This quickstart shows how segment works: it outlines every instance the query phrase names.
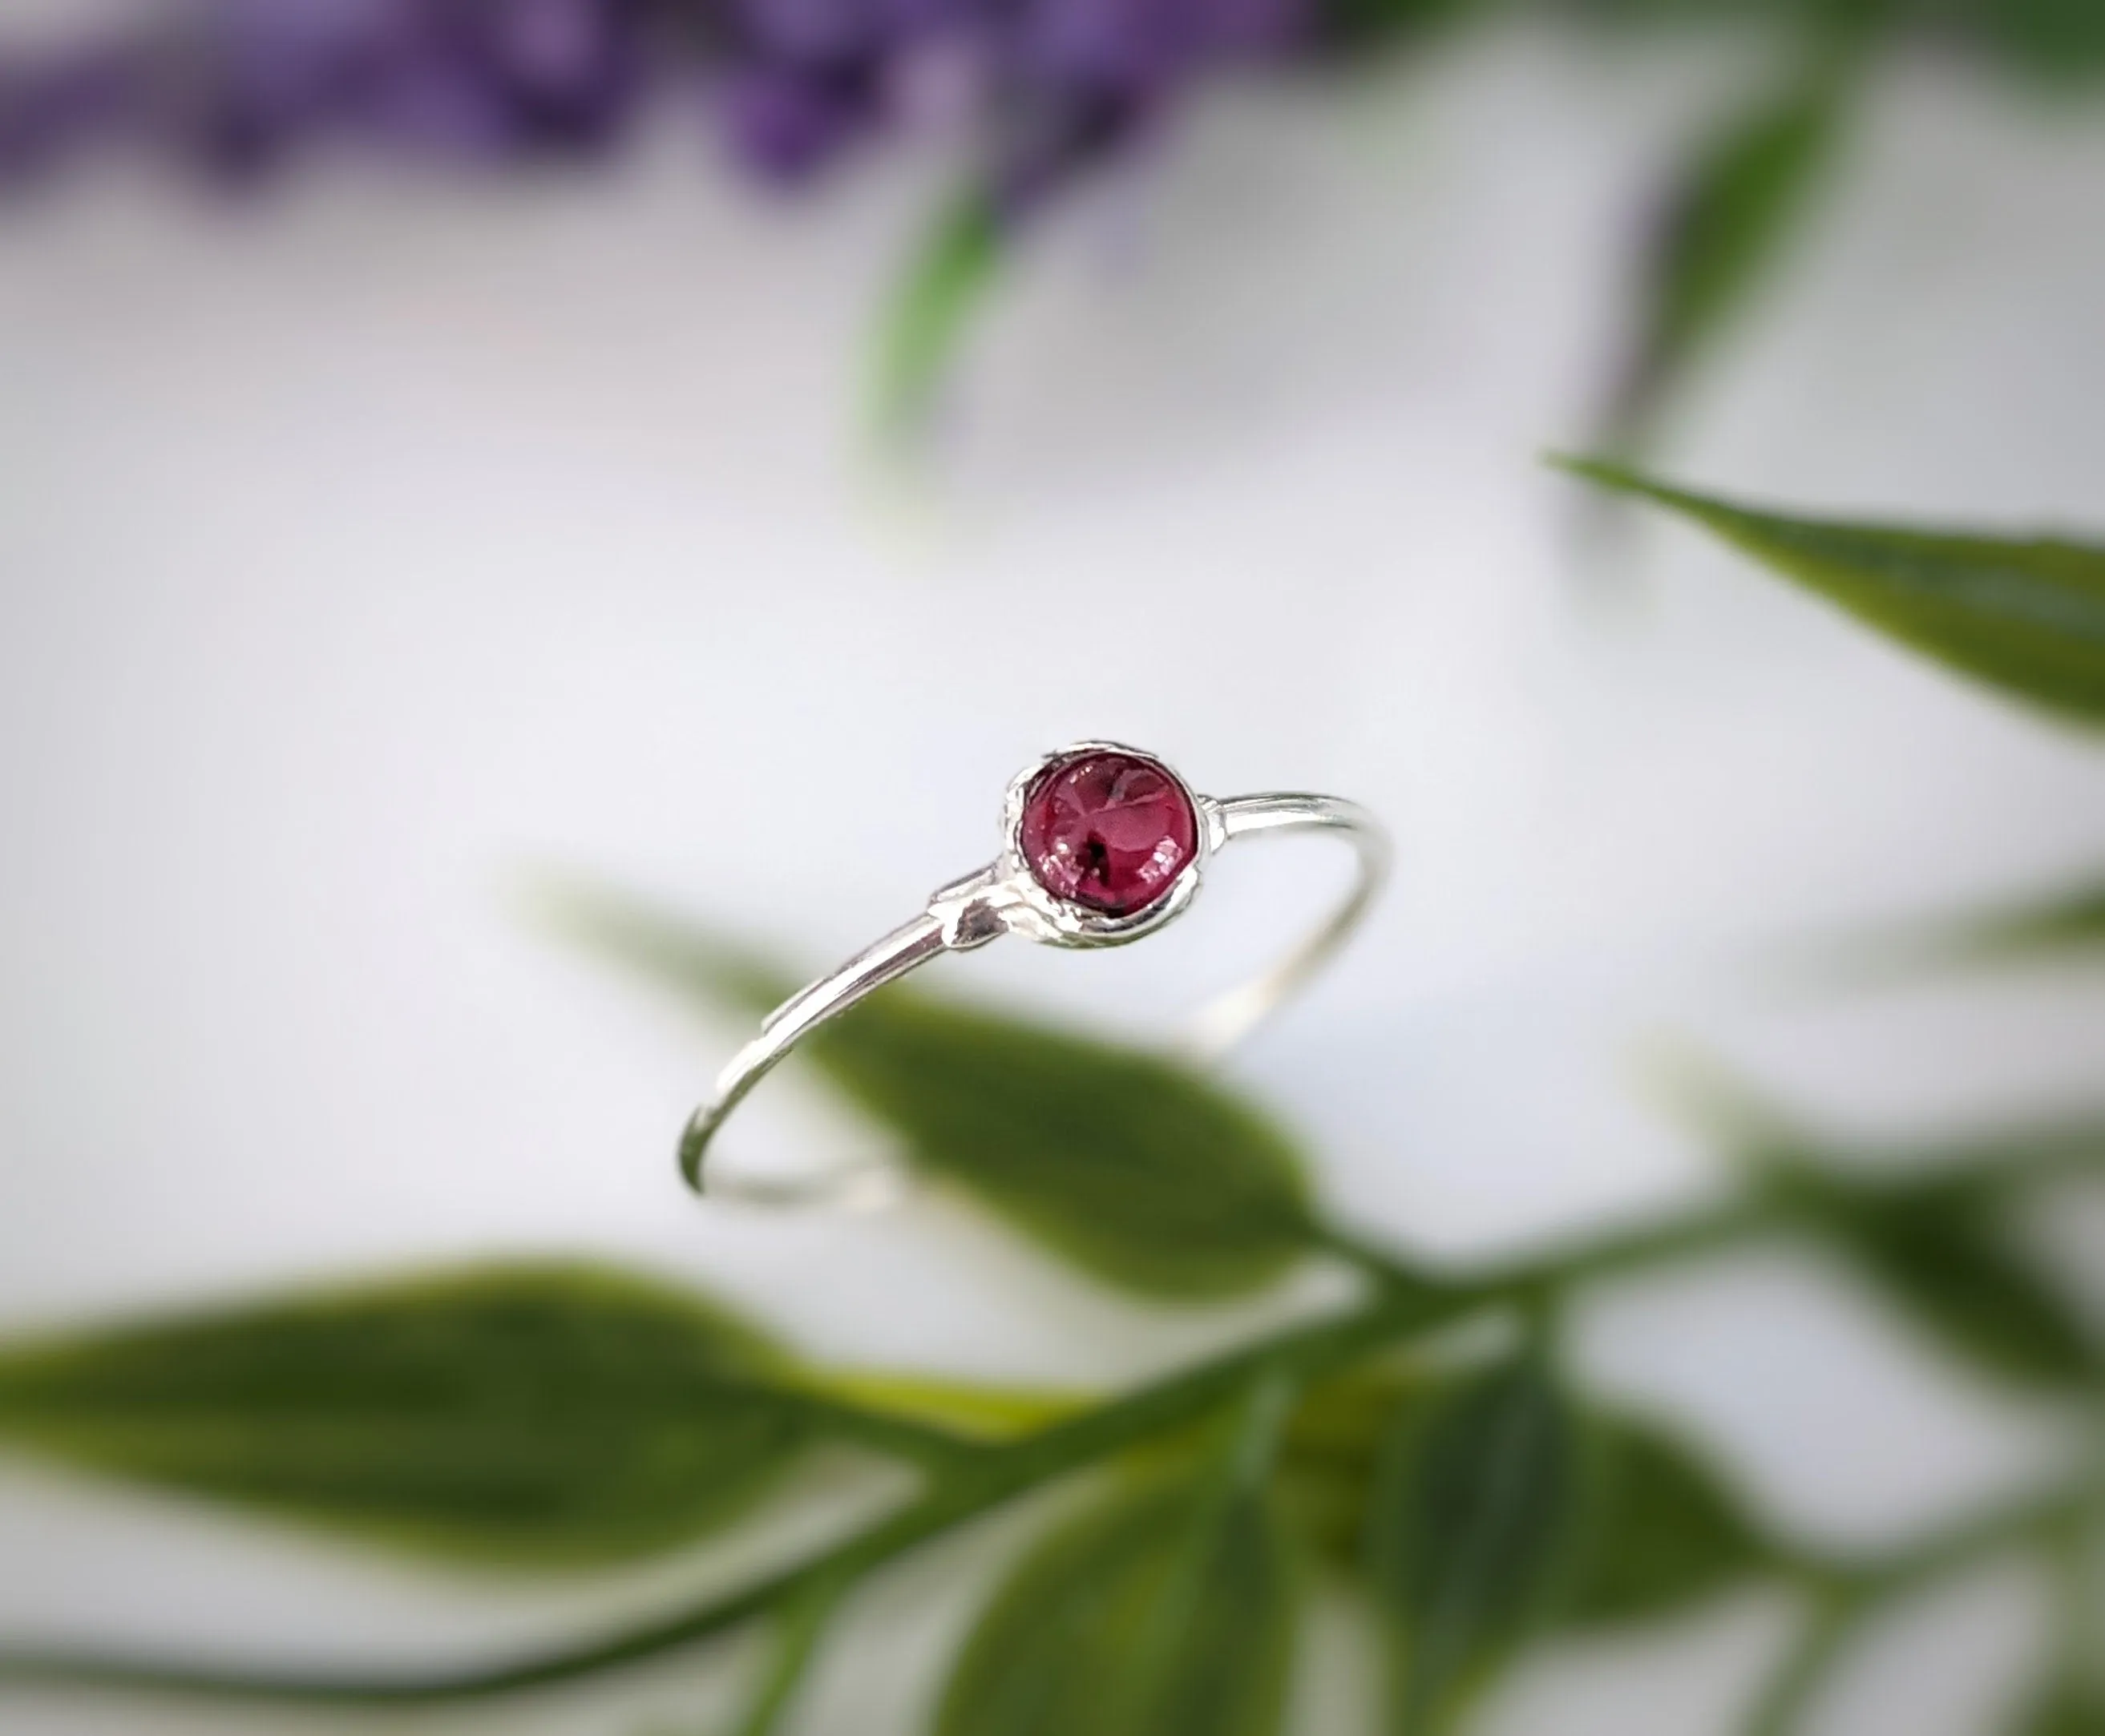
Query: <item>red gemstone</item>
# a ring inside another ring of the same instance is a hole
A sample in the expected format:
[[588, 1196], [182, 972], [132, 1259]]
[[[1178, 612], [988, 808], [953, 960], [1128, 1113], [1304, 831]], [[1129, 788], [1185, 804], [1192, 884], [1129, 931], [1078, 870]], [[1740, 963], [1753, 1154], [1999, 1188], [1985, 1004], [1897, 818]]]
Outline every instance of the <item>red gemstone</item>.
[[1137, 756], [1115, 752], [1093, 752], [1057, 763], [1039, 776], [1026, 797], [1019, 840], [1024, 858], [1037, 881], [1055, 897], [1116, 917], [1147, 908], [1167, 895], [1196, 855], [1198, 818], [1191, 800], [1177, 779], [1162, 765]]

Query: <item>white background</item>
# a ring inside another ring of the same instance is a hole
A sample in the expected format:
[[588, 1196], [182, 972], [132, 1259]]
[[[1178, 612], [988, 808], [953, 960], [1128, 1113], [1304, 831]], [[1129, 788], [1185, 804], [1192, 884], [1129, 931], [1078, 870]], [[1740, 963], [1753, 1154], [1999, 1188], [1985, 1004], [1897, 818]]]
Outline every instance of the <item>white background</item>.
[[[1516, 33], [1383, 77], [1221, 97], [1146, 174], [1075, 208], [1017, 258], [916, 474], [875, 464], [855, 424], [873, 310], [938, 175], [903, 160], [790, 208], [766, 205], [673, 136], [621, 172], [498, 193], [341, 172], [242, 221], [162, 188], [111, 185], [8, 223], [0, 277], [0, 1331], [494, 1249], [604, 1252], [708, 1282], [823, 1358], [1082, 1384], [1128, 1377], [1246, 1328], [1250, 1317], [1141, 1318], [941, 1200], [876, 1221], [722, 1220], [695, 1211], [671, 1176], [670, 1137], [731, 1042], [534, 930], [518, 892], [537, 871], [601, 876], [823, 965], [908, 915], [930, 887], [990, 855], [1003, 780], [1042, 749], [1082, 734], [1143, 743], [1209, 789], [1330, 788], [1376, 807], [1401, 844], [1397, 889], [1366, 942], [1234, 1069], [1310, 1136], [1327, 1199], [1399, 1245], [1457, 1256], [1700, 1195], [1714, 1170], [1643, 1091], [1644, 1056], [1674, 1039], [1721, 1053], [1814, 1118], [1866, 1136], [2049, 1113], [2105, 1077], [2098, 997], [2072, 975], [1816, 998], [1750, 968], [1812, 936], [2084, 878], [2105, 860], [2105, 765], [2094, 745], [1978, 695], [1678, 529], [1586, 545], [1580, 498], [1535, 458], [1583, 435], [1629, 295], [1629, 247], [1677, 145], [1749, 70], [1727, 50], [1642, 55]], [[1777, 290], [1687, 406], [1676, 475], [1811, 508], [2023, 528], [2105, 524], [2105, 116], [2043, 108], [1964, 68], [1915, 60], [1882, 77], [1843, 174]], [[2053, 1431], [1944, 1378], [1844, 1282], [1781, 1249], [1603, 1305], [1585, 1337], [1601, 1378], [1690, 1415], [1780, 1523], [1875, 1544], [2019, 1476]], [[655, 1604], [726, 1570], [712, 1560], [543, 1593], [448, 1580], [17, 1465], [0, 1472], [0, 1638], [110, 1639], [333, 1659], [459, 1658]], [[996, 949], [942, 967], [943, 983], [1146, 1028], [1285, 930], [1326, 868], [1317, 849], [1226, 857], [1189, 922], [1129, 954]], [[1781, 1607], [1753, 1599], [1655, 1640], [1548, 1664], [1492, 1714], [1499, 1730], [1724, 1729], [1785, 1631]], [[1982, 1729], [2028, 1655], [2028, 1582], [2018, 1573], [1960, 1586], [1851, 1674], [1830, 1709], [1838, 1731]], [[970, 1578], [1021, 1534], [1006, 1528], [883, 1580], [797, 1728], [868, 1736], [914, 1729]], [[707, 1658], [486, 1720], [509, 1729], [707, 1729], [734, 1677]], [[49, 1697], [0, 1711], [11, 1731], [288, 1730], [336, 1723]], [[1310, 1667], [1312, 1730], [1356, 1656], [1327, 1630]], [[1320, 1273], [1257, 1314], [1336, 1294]]]

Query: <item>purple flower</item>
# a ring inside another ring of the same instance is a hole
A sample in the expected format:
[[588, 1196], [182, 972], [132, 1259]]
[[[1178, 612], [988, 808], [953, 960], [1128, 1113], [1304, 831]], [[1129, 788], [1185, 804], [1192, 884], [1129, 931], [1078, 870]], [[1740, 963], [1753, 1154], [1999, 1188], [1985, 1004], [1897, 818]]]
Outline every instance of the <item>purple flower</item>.
[[730, 74], [718, 91], [726, 141], [737, 158], [764, 179], [782, 185], [805, 181], [830, 162], [874, 123], [876, 112], [869, 91], [848, 81], [783, 66], [744, 67]]
[[53, 172], [111, 138], [132, 105], [137, 74], [133, 57], [126, 52], [93, 48], [47, 61], [0, 61], [0, 191], [36, 185]]
[[528, 133], [537, 140], [591, 144], [608, 139], [629, 118], [640, 91], [644, 59], [637, 7], [624, 0], [480, 0], [462, 33], [470, 51], [483, 63], [518, 112]]
[[979, 174], [999, 208], [1018, 213], [1143, 132], [1189, 87], [1224, 65], [1290, 51], [1310, 26], [1316, 0], [192, 0], [192, 11], [141, 40], [102, 45], [80, 56], [0, 67], [0, 180], [25, 178], [99, 137], [154, 141], [217, 170], [254, 171], [332, 140], [483, 162], [550, 152], [582, 154], [617, 140], [650, 96], [702, 87], [719, 105], [722, 132], [739, 160], [771, 183], [807, 180], [860, 142], [936, 118], [969, 140]]
[[1292, 44], [1305, 26], [1310, 10], [1305, 0], [1037, 0], [1023, 16], [1021, 50], [1025, 65], [1034, 75], [1103, 92], [1159, 91], [1222, 62], [1276, 51]]

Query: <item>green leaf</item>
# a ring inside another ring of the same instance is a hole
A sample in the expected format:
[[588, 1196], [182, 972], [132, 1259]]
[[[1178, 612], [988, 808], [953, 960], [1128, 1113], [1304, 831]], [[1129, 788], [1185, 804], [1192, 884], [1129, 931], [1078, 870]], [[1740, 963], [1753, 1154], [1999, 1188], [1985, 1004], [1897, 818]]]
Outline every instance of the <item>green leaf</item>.
[[1591, 1420], [1593, 1439], [1584, 1546], [1558, 1609], [1559, 1624], [1582, 1629], [1643, 1622], [1691, 1605], [1742, 1583], [1775, 1559], [1737, 1503], [1681, 1442], [1648, 1424], [1612, 1413], [1597, 1413]]
[[1962, 968], [2068, 957], [2105, 950], [2105, 881], [1858, 939], [1839, 948], [1842, 967], [1868, 968], [1875, 973], [1930, 968]]
[[901, 282], [885, 322], [879, 347], [875, 392], [875, 422], [882, 432], [894, 435], [913, 431], [924, 419], [972, 314], [981, 302], [1001, 257], [999, 224], [987, 199], [976, 193], [960, 199], [942, 214], [924, 238]]
[[1366, 1542], [1370, 1576], [1389, 1621], [1397, 1660], [1388, 1728], [1398, 1736], [1447, 1728], [1490, 1676], [1544, 1620], [1570, 1574], [1581, 1495], [1581, 1429], [1571, 1404], [1540, 1352], [1533, 1350], [1502, 1365], [1458, 1382], [1431, 1407], [1406, 1404], [1376, 1478]]
[[1815, 1222], [1832, 1234], [1888, 1298], [1951, 1353], [1991, 1377], [2023, 1385], [2079, 1388], [2094, 1383], [2105, 1361], [2075, 1306], [2016, 1247], [2000, 1190], [1991, 1178], [1967, 1176], [1951, 1180], [1879, 1186], [1810, 1182], [1806, 1198]]
[[1289, 1417], [1282, 1439], [1276, 1479], [1283, 1511], [1290, 1525], [1320, 1558], [1350, 1572], [1362, 1568], [1370, 1503], [1384, 1450], [1407, 1406], [1428, 1404], [1440, 1390], [1436, 1377], [1408, 1368], [1357, 1368], [1310, 1386]]
[[736, 1730], [736, 1736], [774, 1736], [793, 1708], [848, 1583], [840, 1579], [825, 1579], [816, 1582], [799, 1596], [790, 1600], [776, 1617], [775, 1651]]
[[1322, 7], [1325, 36], [1334, 43], [1358, 51], [1403, 38], [1416, 46], [1432, 34], [1493, 12], [1504, 5], [1505, 0], [1326, 0]]
[[2016, 1736], [2105, 1736], [2105, 1697], [2076, 1688], [2067, 1688], [2043, 1695], [2011, 1726]]
[[525, 918], [561, 939], [616, 965], [690, 1004], [750, 1014], [757, 1019], [789, 997], [799, 985], [798, 980], [777, 962], [717, 935], [651, 900], [581, 879], [552, 876], [534, 881], [521, 904]]
[[900, 1135], [919, 1168], [953, 1182], [1068, 1261], [1123, 1288], [1163, 1299], [1204, 1299], [1245, 1292], [1272, 1280], [1312, 1244], [1305, 1181], [1294, 1149], [1271, 1121], [1220, 1087], [1164, 1059], [980, 1011], [968, 1011], [894, 991], [874, 997], [811, 1041], [812, 1055], [849, 1096]]
[[503, 1265], [103, 1331], [0, 1352], [0, 1437], [56, 1459], [162, 1488], [244, 1505], [458, 1562], [533, 1567], [588, 1567], [646, 1556], [697, 1538], [751, 1509], [820, 1426], [819, 1415], [771, 1383], [784, 1371], [780, 1353], [732, 1314], [689, 1292], [586, 1265]]
[[1835, 156], [1846, 82], [1837, 54], [1825, 51], [1782, 86], [1743, 112], [1735, 114], [1696, 151], [1669, 202], [1646, 261], [1645, 308], [1637, 350], [1618, 394], [1610, 424], [1611, 442], [1623, 449], [1642, 445], [1651, 423], [1691, 366], [1742, 310], [1777, 261]]
[[967, 1441], [1003, 1442], [1035, 1433], [1088, 1408], [1093, 1400], [1077, 1391], [978, 1384], [922, 1375], [851, 1368], [808, 1370], [804, 1377], [805, 1390], [834, 1396], [865, 1414], [924, 1424]]
[[2105, 547], [2049, 539], [2022, 540], [1861, 525], [1771, 514], [1676, 489], [1613, 465], [1588, 461], [1562, 461], [1571, 471], [1611, 489], [1655, 501], [1703, 524], [1733, 545], [1909, 646], [2018, 696], [2092, 725], [2105, 721]]
[[2053, 83], [2068, 87], [2105, 73], [2105, 9], [2094, 0], [1968, 0], [1967, 7], [1988, 42], [2024, 69]]
[[[1587, 1629], [1646, 1621], [1744, 1582], [1776, 1559], [1736, 1502], [1682, 1443], [1650, 1423], [1589, 1406], [1585, 1413], [1584, 1518], [1554, 1614], [1558, 1626]], [[1310, 1388], [1289, 1422], [1280, 1457], [1277, 1484], [1289, 1519], [1321, 1555], [1343, 1567], [1359, 1567], [1384, 1446], [1401, 1430], [1416, 1427], [1443, 1393], [1440, 1377], [1406, 1368], [1353, 1370]]]
[[1674, 1094], [1695, 1124], [1759, 1179], [1777, 1203], [1829, 1237], [1895, 1305], [1957, 1356], [2004, 1380], [2063, 1387], [2094, 1381], [2105, 1359], [2077, 1307], [2019, 1247], [2009, 1219], [2023, 1190], [2094, 1172], [2105, 1160], [2105, 1125], [2094, 1115], [1960, 1136], [1928, 1147], [1881, 1150], [1875, 1159], [1885, 1175], [1866, 1174], [1866, 1156], [1801, 1125], [1710, 1062], [1678, 1060]]
[[[1246, 1292], [1271, 1281], [1314, 1244], [1305, 1177], [1295, 1148], [1273, 1121], [1219, 1084], [1165, 1058], [985, 1010], [967, 1010], [896, 988], [881, 992], [812, 1036], [802, 1051], [857, 1105], [899, 1136], [909, 1161], [923, 1173], [954, 1184], [1043, 1245], [1106, 1282], [1144, 1296], [1200, 1301]], [[615, 896], [573, 889], [562, 899], [565, 929], [686, 996], [757, 1011], [789, 992], [790, 978], [679, 920]]]
[[2105, 881], [2023, 904], [1990, 912], [1949, 928], [1942, 956], [1953, 960], [2004, 960], [2105, 948]]
[[935, 1727], [938, 1736], [1277, 1736], [1294, 1649], [1298, 1596], [1294, 1573], [1263, 1485], [1263, 1466], [1246, 1459], [1227, 1476], [1153, 1481], [1122, 1489], [1057, 1529], [1030, 1553], [1003, 1586], [970, 1636], [949, 1683]]

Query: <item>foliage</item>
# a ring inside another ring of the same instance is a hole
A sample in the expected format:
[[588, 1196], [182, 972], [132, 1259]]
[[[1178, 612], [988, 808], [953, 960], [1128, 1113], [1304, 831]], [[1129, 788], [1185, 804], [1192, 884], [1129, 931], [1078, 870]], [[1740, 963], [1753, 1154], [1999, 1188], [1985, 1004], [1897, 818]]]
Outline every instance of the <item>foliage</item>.
[[1641, 1623], [1696, 1604], [1764, 1575], [1780, 1564], [1738, 1499], [1684, 1443], [1660, 1426], [1596, 1409], [1591, 1417], [1585, 1523], [1556, 1618], [1559, 1627], [1580, 1631]]
[[994, 278], [999, 263], [1002, 233], [999, 213], [975, 194], [939, 214], [901, 280], [895, 304], [883, 320], [875, 390], [874, 415], [879, 428], [889, 434], [910, 430], [925, 417], [963, 333]]
[[785, 1360], [758, 1332], [717, 1305], [618, 1272], [550, 1265], [493, 1267], [119, 1329], [16, 1354], [0, 1366], [0, 1430], [53, 1456], [140, 1480], [249, 1504], [454, 1559], [583, 1565], [668, 1548], [704, 1534], [753, 1506], [815, 1435], [810, 1408], [775, 1381]]
[[1545, 1617], [1566, 1573], [1578, 1506], [1580, 1428], [1575, 1409], [1537, 1346], [1501, 1364], [1459, 1381], [1429, 1404], [1406, 1409], [1375, 1478], [1367, 1519], [1368, 1573], [1388, 1626], [1393, 1663], [1388, 1728], [1400, 1736], [1446, 1728], [1471, 1694]]
[[[1270, 1117], [1219, 1085], [1160, 1057], [985, 1011], [966, 1011], [897, 988], [872, 998], [812, 1036], [803, 1051], [868, 1117], [897, 1137], [908, 1163], [925, 1179], [961, 1190], [1106, 1283], [1142, 1296], [1193, 1300], [1246, 1293], [1276, 1279], [1317, 1240], [1299, 1153]], [[721, 942], [634, 901], [579, 887], [558, 896], [558, 917], [574, 932], [615, 948], [674, 991], [731, 995], [758, 1011], [789, 993], [787, 976], [755, 967]]]
[[1980, 915], [1935, 937], [1928, 948], [1931, 957], [1950, 962], [1987, 962], [2074, 953], [2105, 946], [2105, 883], [2095, 883]]
[[1021, 1561], [995, 1595], [959, 1657], [936, 1722], [936, 1736], [1057, 1736], [1083, 1729], [1103, 1736], [1274, 1736], [1281, 1725], [1296, 1622], [1295, 1569], [1267, 1486], [1282, 1394], [1260, 1385], [1211, 1459], [1201, 1454], [1196, 1472], [1121, 1488], [1054, 1531]]
[[[1182, 1306], [1249, 1293], [1304, 1261], [1344, 1262], [1360, 1279], [1353, 1300], [1119, 1394], [1039, 1394], [813, 1364], [720, 1301], [663, 1282], [564, 1264], [491, 1267], [95, 1329], [0, 1350], [0, 1439], [75, 1466], [458, 1564], [541, 1574], [638, 1559], [706, 1534], [780, 1497], [782, 1472], [821, 1443], [879, 1454], [912, 1475], [900, 1505], [791, 1564], [627, 1631], [485, 1668], [320, 1676], [73, 1653], [0, 1653], [0, 1689], [30, 1681], [382, 1708], [521, 1694], [650, 1660], [743, 1627], [771, 1627], [776, 1647], [740, 1729], [747, 1736], [779, 1729], [838, 1610], [878, 1570], [936, 1537], [1044, 1492], [1057, 1510], [987, 1600], [940, 1694], [936, 1736], [1279, 1736], [1312, 1583], [1333, 1582], [1376, 1618], [1391, 1668], [1377, 1725], [1396, 1736], [1453, 1729], [1540, 1639], [1666, 1618], [1736, 1586], [1768, 1579], [1808, 1600], [1804, 1637], [1748, 1717], [1760, 1736], [1790, 1731], [1865, 1618], [1938, 1575], [2014, 1546], [2061, 1563], [2095, 1551], [2105, 1496], [2098, 1327], [2010, 1225], [2036, 1189], [2105, 1167], [2105, 1120], [1984, 1131], [1875, 1164], [1772, 1112], [1723, 1118], [1743, 1193], [1703, 1212], [1482, 1273], [1424, 1270], [1321, 1216], [1291, 1136], [1241, 1098], [1166, 1060], [890, 990], [810, 1047], [833, 1087], [891, 1133], [918, 1172], [1134, 1305]], [[1881, 1556], [1839, 1552], [1771, 1526], [1692, 1437], [1609, 1405], [1562, 1362], [1562, 1327], [1591, 1284], [1782, 1229], [1820, 1236], [1951, 1361], [2089, 1419], [2088, 1449], [2058, 1481]], [[2096, 558], [2075, 548], [1857, 529], [1746, 511], [1595, 466], [1588, 473], [1682, 510], [1890, 631], [1978, 676], [2080, 714], [2098, 654]], [[792, 975], [647, 906], [574, 893], [561, 907], [571, 932], [699, 1007], [765, 1008]], [[1974, 968], [2095, 945], [2094, 897], [1957, 926], [1955, 956]], [[2098, 1728], [2084, 1613], [2070, 1593], [2071, 1640], [2036, 1685], [2023, 1729], [2052, 1736]]]
[[1644, 259], [1644, 303], [1635, 332], [1637, 346], [1611, 409], [1607, 432], [1613, 444], [1625, 449], [1644, 445], [1658, 413], [1704, 350], [1716, 341], [1748, 302], [1786, 243], [1832, 159], [1844, 114], [1850, 63], [1838, 52], [1822, 51], [1744, 109], [1735, 111], [1682, 165]]
[[1964, 914], [1906, 925], [1825, 948], [1824, 973], [1841, 981], [1904, 976], [1928, 970], [1987, 968], [2035, 962], [2089, 962], [2105, 944], [2105, 880], [2063, 886], [2028, 898], [2002, 901]]
[[2105, 547], [2056, 538], [2018, 538], [1867, 525], [1760, 511], [1678, 489], [1615, 466], [1577, 459], [1566, 466], [1577, 475], [1616, 491], [1669, 507], [1907, 646], [2080, 724], [2105, 724]]
[[2076, 1387], [2105, 1373], [2098, 1346], [2069, 1298], [2023, 1256], [1997, 1188], [1970, 1176], [1955, 1182], [1920, 1184], [1901, 1189], [1829, 1185], [1818, 1189], [1817, 1223], [1844, 1246], [1872, 1282], [1955, 1357], [1995, 1379], [2051, 1389]]
[[[391, 1705], [479, 1697], [587, 1676], [753, 1622], [775, 1623], [780, 1645], [745, 1729], [772, 1728], [845, 1594], [879, 1565], [977, 1515], [1085, 1470], [1110, 1480], [1011, 1572], [959, 1658], [936, 1726], [944, 1736], [1078, 1729], [1263, 1736], [1277, 1729], [1305, 1586], [1319, 1563], [1387, 1613], [1396, 1671], [1389, 1729], [1446, 1729], [1539, 1634], [1656, 1619], [1764, 1575], [1903, 1585], [1950, 1564], [1946, 1539], [1893, 1563], [1850, 1564], [1767, 1531], [1685, 1441], [1577, 1391], [1539, 1337], [1455, 1368], [1394, 1355], [1481, 1316], [1538, 1322], [1602, 1276], [1812, 1215], [1878, 1279], [1909, 1290], [1957, 1346], [2069, 1395], [2094, 1386], [2094, 1342], [2015, 1248], [2000, 1256], [2025, 1300], [2014, 1306], [1976, 1271], [1949, 1296], [1921, 1249], [2041, 1178], [2089, 1168], [2105, 1151], [2098, 1137], [1986, 1142], [1978, 1165], [1937, 1157], [1868, 1193], [1819, 1167], [1769, 1167], [1752, 1198], [1664, 1233], [1650, 1229], [1481, 1279], [1433, 1279], [1339, 1234], [1325, 1237], [1367, 1274], [1360, 1302], [1131, 1392], [1095, 1402], [810, 1366], [717, 1302], [658, 1283], [569, 1265], [493, 1268], [90, 1332], [0, 1354], [0, 1439], [114, 1476], [248, 1506], [454, 1562], [539, 1573], [644, 1557], [762, 1506], [797, 1453], [818, 1441], [847, 1442], [914, 1469], [922, 1488], [904, 1507], [790, 1569], [628, 1634], [487, 1671], [330, 1679], [221, 1671], [86, 1656], [0, 1656], [0, 1680], [61, 1679], [284, 1699]], [[631, 906], [608, 904], [599, 934], [657, 932], [667, 980], [762, 988], [701, 935], [679, 943]], [[2084, 1522], [2104, 1464], [1979, 1533], [1973, 1549]], [[981, 1194], [1015, 1229], [1111, 1283], [1136, 1276], [1068, 1243], [1061, 1217], [1003, 1211], [998, 1191]], [[1052, 1033], [1032, 1065], [1086, 1093], [1102, 1056]], [[1127, 1283], [1135, 1295], [1177, 1296], [1176, 1278]], [[860, 1067], [918, 1052], [870, 1043]], [[973, 1017], [945, 1009], [932, 1028], [976, 1028]], [[1179, 1096], [1197, 1103], [1218, 1088], [1187, 1078]], [[1242, 1112], [1223, 1096], [1210, 1111], [1235, 1126]], [[1023, 1038], [1005, 1020], [993, 1054]]]
[[2028, 1709], [2017, 1726], [2018, 1736], [2099, 1736], [2105, 1732], [2105, 1697], [2087, 1694], [2072, 1689], [2051, 1694]]

